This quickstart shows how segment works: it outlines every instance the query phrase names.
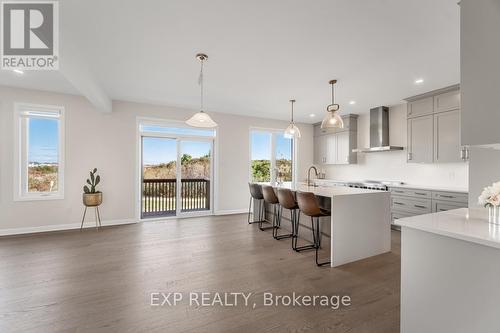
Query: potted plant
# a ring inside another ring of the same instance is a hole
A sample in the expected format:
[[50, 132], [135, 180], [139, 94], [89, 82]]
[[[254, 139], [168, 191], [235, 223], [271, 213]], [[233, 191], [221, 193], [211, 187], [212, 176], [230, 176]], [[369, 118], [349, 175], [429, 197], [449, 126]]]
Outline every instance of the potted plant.
[[90, 171], [90, 178], [86, 180], [87, 184], [83, 188], [84, 191], [83, 196], [83, 204], [87, 207], [94, 207], [99, 206], [102, 202], [102, 192], [96, 190], [96, 186], [100, 183], [100, 176], [96, 175], [97, 171], [97, 168]]

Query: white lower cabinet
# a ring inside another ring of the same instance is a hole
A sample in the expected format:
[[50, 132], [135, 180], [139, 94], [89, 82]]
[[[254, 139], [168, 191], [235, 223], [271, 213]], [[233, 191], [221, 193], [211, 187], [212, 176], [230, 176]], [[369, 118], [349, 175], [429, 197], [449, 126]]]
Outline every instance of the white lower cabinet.
[[463, 192], [436, 191], [414, 188], [390, 187], [391, 197], [391, 209], [392, 223], [399, 218], [410, 217], [412, 216], [444, 211], [461, 208], [464, 208], [468, 206], [468, 194]]

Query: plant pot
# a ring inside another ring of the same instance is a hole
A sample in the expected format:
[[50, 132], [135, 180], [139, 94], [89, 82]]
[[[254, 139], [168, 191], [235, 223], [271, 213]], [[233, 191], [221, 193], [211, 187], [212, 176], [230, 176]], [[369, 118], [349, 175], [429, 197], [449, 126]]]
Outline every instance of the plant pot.
[[83, 204], [88, 207], [93, 207], [101, 205], [102, 201], [102, 192], [98, 192], [96, 193], [84, 193], [83, 196]]

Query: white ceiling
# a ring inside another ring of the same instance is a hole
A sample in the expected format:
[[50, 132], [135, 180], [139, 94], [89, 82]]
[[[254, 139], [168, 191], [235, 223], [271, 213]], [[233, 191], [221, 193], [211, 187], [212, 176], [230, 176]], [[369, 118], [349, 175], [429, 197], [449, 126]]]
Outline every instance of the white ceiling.
[[[245, 0], [216, 0], [206, 1], [190, 0], [150, 1], [98, 0], [65, 0], [60, 2], [61, 33], [64, 37], [61, 43], [61, 58], [68, 44], [77, 49], [96, 82], [108, 97], [113, 99], [179, 106], [195, 109], [199, 106], [199, 92], [197, 81], [199, 64], [194, 55], [201, 51], [210, 56], [206, 65], [206, 111], [251, 115], [285, 119], [289, 116], [289, 99], [295, 97], [297, 120], [311, 122], [319, 121], [330, 99], [329, 79], [339, 79], [336, 92], [343, 113], [364, 113], [374, 106], [399, 104], [403, 98], [459, 82], [459, 7], [456, 0]], [[28, 72], [21, 77], [1, 71], [0, 84], [72, 93], [78, 93], [60, 74], [44, 72]], [[426, 80], [420, 86], [413, 83], [418, 77]], [[358, 102], [353, 107], [347, 103], [351, 100]], [[316, 113], [316, 118], [310, 118], [309, 113]]]

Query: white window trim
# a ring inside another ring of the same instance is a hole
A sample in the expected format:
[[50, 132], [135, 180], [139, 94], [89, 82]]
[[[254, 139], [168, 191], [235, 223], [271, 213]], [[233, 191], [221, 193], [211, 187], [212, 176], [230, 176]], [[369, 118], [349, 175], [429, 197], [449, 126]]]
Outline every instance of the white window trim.
[[[24, 103], [14, 103], [14, 179], [14, 201], [60, 200], [64, 198], [64, 184], [65, 138], [65, 112], [64, 107], [60, 106], [32, 104]], [[34, 109], [43, 112], [59, 113], [59, 138], [58, 155], [59, 159], [58, 163], [58, 191], [53, 193], [42, 192], [38, 193], [34, 192], [30, 193], [23, 188], [24, 184], [24, 179], [27, 179], [27, 168], [28, 164], [27, 157], [27, 138], [23, 138], [23, 133], [22, 112], [31, 111]]]
[[[253, 182], [252, 175], [252, 132], [271, 133], [271, 170], [270, 168], [271, 176], [271, 183], [275, 183], [277, 181], [273, 172], [276, 165], [276, 156], [274, 156], [276, 151], [276, 141], [275, 134], [283, 134], [285, 130], [281, 129], [270, 128], [254, 127], [249, 127], [249, 149], [248, 172], [248, 176], [249, 182]], [[297, 139], [293, 137], [292, 141], [293, 145], [292, 146], [292, 183], [295, 184], [297, 179], [297, 164], [298, 148]]]

